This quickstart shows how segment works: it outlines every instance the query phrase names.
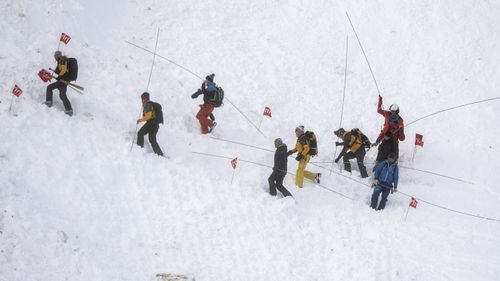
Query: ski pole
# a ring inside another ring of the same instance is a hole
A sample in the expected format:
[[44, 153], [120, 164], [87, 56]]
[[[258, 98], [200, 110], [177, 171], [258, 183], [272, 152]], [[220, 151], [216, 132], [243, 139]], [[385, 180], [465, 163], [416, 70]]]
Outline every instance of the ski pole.
[[354, 32], [360, 47], [365, 59], [370, 71], [372, 77], [376, 87], [378, 93], [381, 97], [381, 92], [380, 92], [378, 84], [376, 80], [371, 66], [369, 62], [363, 47], [356, 31], [348, 13], [346, 10], [346, 15]]
[[[348, 55], [348, 35], [346, 38], [346, 51], [345, 62], [344, 81], [343, 94], [341, 112], [339, 126], [340, 129], [342, 127], [343, 115], [345, 99], [346, 87], [347, 75]], [[334, 155], [333, 159], [336, 159], [337, 147], [336, 145], [335, 147]], [[330, 171], [330, 175], [331, 175], [333, 170], [334, 164], [334, 163], [332, 160], [332, 165]], [[339, 135], [338, 137], [337, 135], [337, 142], [340, 138]]]

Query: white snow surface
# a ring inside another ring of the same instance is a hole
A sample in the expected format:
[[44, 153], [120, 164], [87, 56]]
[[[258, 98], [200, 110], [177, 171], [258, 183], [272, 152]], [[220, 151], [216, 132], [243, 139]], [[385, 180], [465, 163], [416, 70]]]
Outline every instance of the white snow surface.
[[[307, 169], [323, 173], [322, 187], [307, 181], [303, 189], [295, 188], [293, 175], [286, 176], [285, 183], [296, 199], [269, 196], [268, 191], [269, 168], [240, 161], [231, 184], [232, 170], [229, 160], [192, 154], [202, 152], [272, 165], [272, 152], [211, 139], [216, 137], [273, 150], [273, 138], [281, 137], [291, 149], [295, 143], [294, 127], [301, 124], [318, 135], [320, 153], [313, 162], [331, 162], [335, 152], [333, 131], [339, 127], [343, 93], [346, 41], [348, 37], [348, 63], [343, 128], [359, 127], [374, 141], [384, 121], [376, 112], [378, 92], [345, 12], [349, 12], [379, 85], [386, 107], [397, 102], [407, 124], [427, 114], [462, 104], [498, 96], [499, 80], [500, 2], [493, 0], [402, 1], [398, 0], [345, 1], [267, 0], [239, 1], [107, 1], [3, 0], [0, 4], [1, 21], [0, 72], [0, 280], [157, 280], [157, 273], [181, 274], [201, 280], [500, 280], [500, 221], [480, 219], [439, 208], [425, 202], [480, 216], [500, 219], [499, 100], [448, 111], [419, 121], [406, 127], [407, 140], [400, 144], [401, 165], [463, 179], [472, 184], [401, 168], [399, 191], [421, 200], [416, 209], [411, 209], [404, 220], [410, 198], [400, 193], [390, 195], [386, 210], [375, 212], [367, 204], [371, 195], [370, 180], [361, 180], [355, 164], [353, 174], [340, 173], [337, 165], [330, 175], [330, 163], [309, 165]], [[149, 88], [153, 100], [162, 104], [166, 123], [159, 129], [158, 142], [169, 159], [157, 157], [149, 146], [130, 149], [140, 109], [140, 95], [146, 88], [153, 55], [126, 44], [126, 40], [153, 50], [159, 27], [158, 53], [202, 76], [212, 73], [230, 101], [257, 126], [261, 120], [264, 105], [272, 108], [273, 117], [262, 120], [263, 137], [229, 102], [215, 110], [218, 125], [212, 135], [201, 135], [195, 115], [202, 98], [192, 100], [190, 96], [200, 85], [202, 80], [157, 56]], [[80, 71], [76, 83], [85, 86], [84, 96], [67, 89], [76, 115], [66, 117], [56, 91], [52, 109], [44, 107], [46, 85], [36, 75], [41, 68], [55, 67], [52, 56], [62, 31], [73, 37], [69, 44], [60, 46], [64, 54], [78, 58]], [[423, 134], [425, 143], [411, 163], [415, 133]], [[25, 92], [10, 105], [12, 85], [18, 84]], [[371, 169], [377, 149], [371, 149], [366, 161]], [[295, 173], [296, 161], [289, 157], [289, 172]]]

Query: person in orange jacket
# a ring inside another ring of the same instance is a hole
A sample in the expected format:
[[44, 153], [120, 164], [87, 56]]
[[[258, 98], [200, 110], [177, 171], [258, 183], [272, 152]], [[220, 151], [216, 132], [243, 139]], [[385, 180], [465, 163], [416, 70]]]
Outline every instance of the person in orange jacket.
[[382, 98], [379, 94], [379, 97], [377, 111], [380, 115], [384, 116], [384, 124], [383, 128], [380, 133], [373, 146], [378, 146], [384, 138], [385, 133], [389, 131], [391, 132], [393, 137], [395, 141], [396, 151], [395, 151], [397, 159], [399, 156], [399, 141], [405, 141], [404, 126], [404, 122], [403, 118], [399, 114], [399, 107], [397, 104], [393, 104], [389, 107], [389, 111], [383, 110], [382, 107]]

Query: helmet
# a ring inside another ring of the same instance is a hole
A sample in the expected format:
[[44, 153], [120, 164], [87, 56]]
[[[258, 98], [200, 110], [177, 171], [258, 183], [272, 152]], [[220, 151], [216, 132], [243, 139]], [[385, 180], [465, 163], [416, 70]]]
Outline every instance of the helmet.
[[340, 128], [336, 131], [334, 131], [334, 134], [338, 136], [340, 136], [345, 133], [345, 132], [344, 128]]
[[147, 92], [145, 92], [141, 95], [141, 99], [144, 100], [149, 100], [150, 96], [151, 95]]
[[396, 104], [392, 104], [389, 108], [390, 111], [393, 112], [399, 113], [399, 106]]
[[54, 57], [57, 59], [61, 57], [62, 56], [62, 52], [58, 50], [54, 52]]
[[282, 139], [280, 138], [276, 138], [274, 141], [275, 146], [277, 147], [282, 145], [283, 143]]

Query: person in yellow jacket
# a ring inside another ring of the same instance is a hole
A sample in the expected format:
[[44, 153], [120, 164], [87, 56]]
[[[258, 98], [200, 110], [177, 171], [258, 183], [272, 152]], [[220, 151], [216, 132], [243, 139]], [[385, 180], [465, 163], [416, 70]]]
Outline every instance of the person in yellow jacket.
[[304, 177], [311, 180], [316, 183], [320, 183], [321, 173], [315, 173], [305, 170], [306, 167], [311, 158], [310, 152], [309, 141], [305, 135], [304, 126], [300, 125], [295, 129], [295, 133], [297, 137], [297, 140], [295, 148], [289, 151], [288, 150], [288, 155], [292, 155], [292, 154], [297, 152], [296, 160], [300, 162], [297, 169], [296, 174], [295, 184], [300, 188], [304, 187], [303, 186]]
[[58, 88], [59, 92], [59, 97], [63, 102], [65, 110], [64, 112], [71, 117], [73, 114], [73, 110], [70, 102], [67, 96], [67, 85], [59, 80], [63, 80], [70, 81], [69, 77], [73, 74], [70, 72], [74, 70], [69, 69], [68, 64], [68, 58], [62, 55], [62, 52], [58, 50], [54, 54], [54, 59], [56, 60], [57, 64], [55, 72], [58, 76], [55, 82], [48, 85], [46, 91], [46, 100], [43, 104], [51, 108], [53, 104], [53, 91]]
[[156, 136], [158, 132], [160, 123], [163, 123], [163, 115], [159, 112], [155, 112], [155, 107], [156, 103], [150, 101], [150, 96], [148, 92], [144, 92], [141, 96], [143, 107], [143, 117], [137, 120], [137, 124], [141, 122], [146, 122], [144, 126], [138, 131], [137, 136], [137, 143], [140, 147], [144, 147], [144, 136], [148, 133], [148, 138], [154, 152], [155, 153], [160, 156], [163, 156], [163, 153], [158, 143], [157, 144]]
[[350, 131], [345, 131], [342, 127], [333, 133], [338, 137], [344, 141], [342, 142], [336, 142], [336, 146], [343, 146], [343, 150], [335, 160], [335, 164], [343, 157], [344, 170], [351, 172], [351, 165], [349, 160], [355, 158], [357, 161], [360, 173], [362, 178], [368, 177], [368, 173], [364, 164], [364, 158], [366, 154], [365, 147], [370, 149], [371, 145], [369, 140], [359, 129], [355, 128]]

